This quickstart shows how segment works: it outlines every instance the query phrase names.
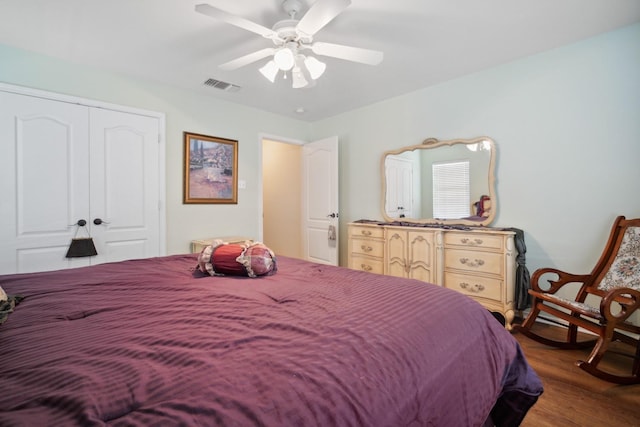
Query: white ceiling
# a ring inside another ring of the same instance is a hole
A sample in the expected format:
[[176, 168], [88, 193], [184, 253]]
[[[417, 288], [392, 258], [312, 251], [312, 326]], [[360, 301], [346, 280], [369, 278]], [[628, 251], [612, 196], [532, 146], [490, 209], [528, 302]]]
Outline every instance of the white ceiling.
[[[314, 88], [292, 90], [289, 80], [270, 83], [257, 70], [267, 59], [233, 71], [221, 71], [217, 65], [272, 45], [270, 40], [195, 12], [195, 4], [206, 3], [270, 28], [276, 22], [287, 17], [279, 0], [0, 0], [0, 43], [80, 63], [159, 82], [303, 120], [314, 121], [533, 54], [564, 45], [640, 21], [640, 0], [354, 0], [346, 10], [315, 35], [314, 40], [384, 51], [384, 60], [379, 66], [371, 66], [325, 57], [320, 57], [327, 65], [327, 69]], [[241, 90], [233, 94], [203, 85], [209, 77], [241, 86]], [[302, 0], [303, 14], [315, 0]]]

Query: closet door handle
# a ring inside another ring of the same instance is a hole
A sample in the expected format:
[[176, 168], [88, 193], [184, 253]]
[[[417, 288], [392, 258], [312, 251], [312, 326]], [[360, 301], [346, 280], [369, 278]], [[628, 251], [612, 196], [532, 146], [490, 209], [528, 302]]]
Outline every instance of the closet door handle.
[[93, 221], [94, 224], [97, 225], [105, 224], [109, 224], [109, 222], [104, 221], [100, 218], [95, 218]]

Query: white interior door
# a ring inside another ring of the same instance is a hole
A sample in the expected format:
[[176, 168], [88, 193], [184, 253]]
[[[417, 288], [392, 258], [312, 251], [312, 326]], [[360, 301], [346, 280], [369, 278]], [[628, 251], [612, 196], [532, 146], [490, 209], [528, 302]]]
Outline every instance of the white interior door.
[[[77, 229], [74, 225], [80, 219], [88, 220], [89, 167], [88, 136], [88, 107], [0, 91], [0, 206], [0, 274], [51, 270], [86, 265], [90, 262], [89, 258], [65, 259], [67, 248]], [[86, 236], [86, 228], [78, 234], [82, 237]]]
[[91, 161], [90, 212], [90, 225], [98, 253], [92, 263], [112, 262], [128, 259], [153, 257], [160, 255], [159, 219], [160, 215], [159, 196], [159, 126], [157, 118], [103, 109], [91, 109], [90, 116]]
[[394, 218], [413, 217], [413, 172], [414, 166], [412, 161], [399, 156], [388, 155], [385, 160], [385, 174], [387, 182], [386, 190], [387, 190], [385, 207], [387, 216]]
[[303, 247], [305, 259], [316, 262], [333, 265], [338, 265], [339, 259], [339, 213], [338, 140], [336, 136], [303, 145]]

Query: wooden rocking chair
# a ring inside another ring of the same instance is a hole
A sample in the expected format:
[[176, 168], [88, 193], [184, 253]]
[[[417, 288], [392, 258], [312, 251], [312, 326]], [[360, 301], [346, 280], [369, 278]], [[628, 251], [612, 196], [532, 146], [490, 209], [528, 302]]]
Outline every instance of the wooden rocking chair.
[[[614, 222], [608, 242], [598, 262], [590, 274], [581, 275], [571, 274], [552, 268], [545, 268], [534, 271], [531, 281], [532, 309], [522, 325], [514, 325], [514, 329], [543, 344], [567, 349], [593, 347], [587, 361], [576, 361], [577, 366], [589, 373], [606, 381], [621, 384], [640, 384], [640, 327], [629, 322], [629, 317], [640, 308], [640, 218], [627, 220], [622, 216], [618, 216]], [[603, 370], [597, 366], [613, 341], [618, 341], [631, 345], [635, 353], [630, 375], [621, 375]], [[558, 341], [544, 337], [533, 332], [532, 327], [540, 312], [546, 312], [569, 323], [566, 341]], [[575, 300], [569, 300], [554, 294], [568, 283], [582, 283]], [[598, 335], [593, 340], [577, 341], [579, 327]], [[541, 287], [540, 279], [551, 276], [557, 279], [547, 279], [548, 285]], [[589, 305], [596, 296], [596, 304]]]

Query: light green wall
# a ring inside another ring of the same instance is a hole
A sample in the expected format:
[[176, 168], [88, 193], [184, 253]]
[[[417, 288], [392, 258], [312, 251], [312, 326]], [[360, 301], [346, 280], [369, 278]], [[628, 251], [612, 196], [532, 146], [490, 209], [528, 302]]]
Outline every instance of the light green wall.
[[[0, 81], [7, 83], [143, 109], [166, 113], [166, 187], [167, 249], [168, 254], [188, 252], [190, 240], [205, 237], [239, 235], [258, 238], [259, 214], [261, 210], [259, 193], [261, 184], [260, 135], [265, 134], [306, 140], [311, 132], [311, 124], [257, 110], [144, 80], [139, 80], [78, 65], [0, 45]], [[247, 189], [239, 189], [237, 205], [182, 205], [183, 165], [183, 131], [199, 133], [239, 140], [239, 154], [238, 177], [247, 183]]]
[[[640, 216], [640, 81], [640, 23], [604, 35], [487, 70], [314, 123], [309, 124], [160, 85], [100, 71], [6, 47], [0, 46], [0, 81], [167, 113], [167, 247], [169, 253], [186, 252], [189, 239], [209, 235], [257, 235], [259, 224], [259, 134], [265, 134], [307, 140], [336, 135], [340, 136], [340, 162], [341, 264], [346, 264], [346, 222], [362, 218], [380, 219], [380, 158], [384, 151], [421, 142], [424, 138], [469, 138], [484, 135], [492, 137], [498, 146], [497, 181], [499, 212], [494, 226], [523, 228], [526, 232], [528, 268], [554, 265], [573, 272], [587, 272], [597, 260], [615, 215]], [[182, 205], [182, 132], [186, 130], [239, 140], [239, 178], [247, 181], [247, 189], [239, 191], [239, 205], [209, 206]]]
[[[380, 181], [379, 162], [383, 151], [419, 143], [429, 136], [444, 139], [489, 136], [495, 140], [498, 148], [497, 171], [498, 214], [494, 226], [522, 228], [526, 234], [528, 267], [532, 270], [542, 266], [552, 266], [578, 273], [588, 273], [599, 257], [614, 218], [621, 213], [629, 217], [640, 217], [640, 30], [640, 24], [631, 26], [568, 46], [526, 58], [314, 123], [314, 136], [339, 135], [341, 143], [341, 235], [346, 237], [346, 223], [362, 218], [380, 218]], [[341, 261], [346, 264], [346, 239], [341, 240]]]

